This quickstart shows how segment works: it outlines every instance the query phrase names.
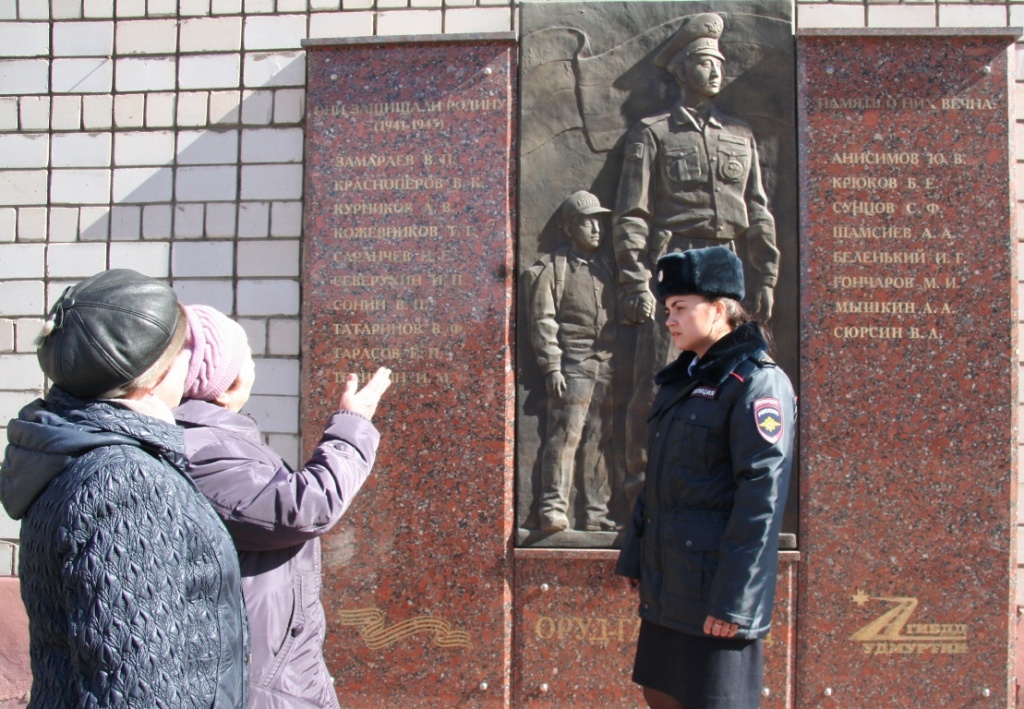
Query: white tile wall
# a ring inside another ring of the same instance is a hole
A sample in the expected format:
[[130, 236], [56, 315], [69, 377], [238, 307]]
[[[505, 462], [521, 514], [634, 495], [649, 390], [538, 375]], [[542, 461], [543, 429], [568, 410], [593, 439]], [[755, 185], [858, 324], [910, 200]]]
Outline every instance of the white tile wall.
[[111, 133], [63, 133], [54, 135], [52, 141], [52, 166], [56, 168], [89, 167], [109, 167], [111, 163]]
[[306, 38], [307, 19], [305, 14], [299, 15], [279, 15], [251, 16], [246, 19], [244, 29], [244, 46], [247, 51], [260, 50], [299, 49], [301, 40]]
[[303, 155], [304, 132], [302, 128], [273, 128], [269, 129], [250, 129], [243, 131], [241, 157], [243, 163], [251, 164], [256, 163], [298, 163], [302, 161]]
[[2, 59], [0, 63], [0, 94], [11, 95], [41, 94], [47, 92], [49, 88], [49, 61], [44, 59]]
[[299, 277], [299, 261], [300, 245], [297, 240], [260, 240], [239, 242], [238, 247], [238, 274], [239, 278], [260, 277]]
[[[0, 353], [13, 353], [15, 346], [15, 321], [11, 319], [0, 319]], [[4, 395], [0, 391], [0, 421], [4, 420], [3, 414], [8, 413], [3, 406]]]
[[133, 131], [116, 133], [114, 137], [114, 164], [118, 166], [136, 166], [145, 165], [154, 166], [170, 164], [174, 161], [175, 153], [175, 132], [166, 130], [149, 131]]
[[242, 26], [242, 17], [204, 17], [183, 21], [180, 26], [180, 52], [185, 53], [193, 53], [235, 51], [241, 50]]
[[157, 278], [167, 278], [169, 274], [169, 264], [170, 244], [166, 242], [157, 243], [139, 242], [125, 242], [117, 243], [111, 242], [109, 250], [109, 268], [130, 268], [144, 274]]
[[188, 304], [202, 304], [209, 305], [227, 313], [232, 311], [234, 300], [234, 282], [230, 280], [189, 280], [175, 279], [172, 285], [181, 302]]
[[302, 180], [303, 174], [302, 165], [242, 165], [242, 182], [241, 195], [242, 199], [261, 200], [259, 199], [278, 200], [299, 199], [302, 195]]
[[78, 57], [87, 56], [106, 57], [113, 53], [114, 39], [114, 27], [112, 22], [58, 22], [53, 24], [53, 55], [60, 57]]
[[234, 241], [217, 241], [187, 242], [175, 243], [172, 248], [171, 265], [173, 278], [230, 277], [234, 274]]
[[15, 171], [5, 170], [0, 170], [0, 205], [22, 205], [45, 204], [47, 188], [47, 172], [43, 170], [28, 171], [20, 170]]
[[55, 131], [76, 131], [82, 128], [82, 97], [76, 95], [54, 96], [51, 103], [52, 114], [51, 119], [51, 128]]
[[229, 54], [191, 55], [181, 55], [179, 62], [179, 84], [181, 88], [190, 90], [199, 89], [219, 89], [237, 87], [240, 83], [241, 60], [239, 54]]
[[45, 23], [15, 22], [0, 22], [0, 57], [21, 57], [48, 56], [50, 47], [50, 36], [49, 25]]
[[263, 238], [269, 236], [269, 226], [270, 204], [266, 202], [244, 202], [239, 204], [237, 234], [239, 239]]
[[16, 231], [17, 211], [13, 208], [0, 208], [0, 243], [11, 242], [15, 241]]
[[176, 197], [179, 201], [225, 201], [234, 202], [237, 196], [237, 178], [238, 168], [232, 165], [210, 166], [182, 167], [177, 170]]
[[176, 80], [177, 62], [174, 57], [157, 57], [151, 58], [129, 57], [117, 59], [115, 64], [116, 74], [115, 86], [117, 91], [122, 92], [164, 91], [174, 89]]
[[0, 244], [0, 279], [9, 279], [22, 278], [27, 273], [41, 276], [44, 270], [45, 256], [45, 244]]
[[108, 58], [86, 57], [82, 58], [54, 59], [52, 63], [52, 88], [55, 93], [110, 93], [113, 85], [113, 75], [114, 63]]
[[159, 19], [157, 20], [137, 20], [121, 21], [117, 23], [116, 36], [116, 51], [118, 55], [133, 54], [174, 54], [177, 48], [178, 32], [177, 21], [170, 19]]
[[138, 167], [136, 168], [122, 168], [113, 170], [113, 199], [115, 203], [134, 203], [171, 202], [174, 179], [173, 178], [173, 169], [169, 167]]
[[57, 204], [109, 204], [111, 196], [110, 192], [111, 170], [89, 169], [80, 169], [74, 170], [56, 169], [52, 171], [51, 186], [51, 202]]
[[303, 86], [305, 82], [305, 57], [303, 52], [279, 52], [275, 53], [257, 52], [245, 54], [245, 79], [244, 86], [248, 88], [294, 86]]
[[[0, 281], [0, 317], [22, 316], [35, 317], [45, 313], [44, 285], [42, 280], [25, 281], [21, 280], [13, 280], [9, 281]], [[0, 390], [11, 388], [0, 386]], [[41, 273], [36, 277], [42, 277]]]
[[41, 316], [40, 318], [20, 318], [15, 321], [15, 351], [18, 353], [35, 355], [36, 351], [35, 341], [43, 326], [44, 320]]
[[48, 232], [48, 210], [44, 207], [24, 207], [18, 210], [18, 231], [17, 240], [21, 242], [37, 241], [41, 242], [46, 240]]
[[302, 202], [277, 202], [272, 205], [271, 216], [271, 230], [270, 235], [274, 237], [285, 237], [300, 236], [302, 227]]
[[0, 131], [12, 131], [18, 129], [18, 101], [16, 97], [0, 97]]
[[107, 252], [106, 244], [100, 243], [51, 243], [46, 249], [46, 274], [48, 278], [75, 279], [86, 278], [106, 268]]
[[49, 136], [45, 134], [5, 134], [0, 136], [0, 159], [6, 168], [46, 168], [49, 160]]
[[253, 389], [253, 395], [290, 396], [299, 388], [299, 364], [296, 360], [257, 358], [255, 362], [256, 366], [256, 377]]
[[262, 280], [253, 278], [239, 281], [237, 293], [238, 297], [238, 306], [237, 311], [239, 315], [254, 316], [299, 315], [299, 285], [297, 281], [286, 279]]
[[78, 238], [79, 216], [79, 209], [72, 207], [56, 207], [49, 210], [49, 226], [46, 236], [50, 243], [60, 243], [75, 242]]
[[239, 134], [237, 130], [231, 130], [220, 132], [216, 132], [201, 130], [181, 131], [178, 135], [177, 158], [179, 164], [188, 165], [216, 164], [237, 163], [239, 158]]

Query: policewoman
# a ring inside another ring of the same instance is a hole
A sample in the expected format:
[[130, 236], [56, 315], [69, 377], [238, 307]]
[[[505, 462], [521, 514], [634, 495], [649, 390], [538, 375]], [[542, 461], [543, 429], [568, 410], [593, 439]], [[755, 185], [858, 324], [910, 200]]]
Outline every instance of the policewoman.
[[779, 535], [792, 465], [796, 410], [794, 391], [787, 376], [770, 358], [766, 332], [743, 311], [744, 284], [741, 262], [729, 248], [714, 247], [667, 254], [658, 260], [653, 290], [667, 313], [667, 328], [680, 357], [656, 375], [658, 390], [649, 415], [649, 456], [644, 487], [636, 502], [616, 570], [639, 589], [641, 623], [633, 675], [650, 707], [657, 709], [746, 709], [759, 707], [762, 687], [762, 638], [769, 633], [776, 582]]

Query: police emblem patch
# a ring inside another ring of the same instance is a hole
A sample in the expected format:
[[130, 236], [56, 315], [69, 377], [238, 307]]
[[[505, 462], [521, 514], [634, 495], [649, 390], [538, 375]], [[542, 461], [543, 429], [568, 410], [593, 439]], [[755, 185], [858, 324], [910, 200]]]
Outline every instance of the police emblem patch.
[[779, 441], [784, 429], [784, 423], [782, 409], [779, 400], [772, 398], [762, 398], [755, 400], [753, 410], [757, 429], [762, 437], [772, 445]]
[[644, 156], [644, 143], [634, 143], [630, 145], [628, 152], [628, 158], [632, 160], [642, 160]]

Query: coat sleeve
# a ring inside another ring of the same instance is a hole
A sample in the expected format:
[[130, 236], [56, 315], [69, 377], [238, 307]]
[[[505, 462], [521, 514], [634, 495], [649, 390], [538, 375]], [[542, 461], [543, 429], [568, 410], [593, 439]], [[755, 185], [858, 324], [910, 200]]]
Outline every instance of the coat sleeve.
[[[300, 470], [293, 471], [263, 443], [241, 438], [219, 438], [189, 453], [189, 473], [223, 519], [239, 551], [262, 551], [298, 545], [324, 533], [340, 519], [372, 470], [380, 435], [371, 422], [355, 413], [339, 412], [332, 416], [314, 453]], [[196, 433], [186, 430], [186, 441]]]
[[657, 144], [650, 130], [642, 122], [632, 128], [626, 138], [625, 151], [613, 216], [612, 242], [619, 271], [619, 282], [627, 294], [641, 292], [647, 289], [651, 273], [644, 264], [648, 247], [649, 225], [652, 214], [650, 203], [652, 191], [651, 186], [657, 150]]
[[540, 369], [546, 375], [555, 371], [561, 371], [562, 351], [558, 343], [559, 326], [556, 317], [556, 294], [555, 273], [556, 265], [553, 257], [544, 266], [537, 278], [530, 298], [531, 330], [530, 335]]
[[[751, 373], [742, 397], [733, 410], [730, 420], [730, 445], [736, 489], [733, 505], [719, 549], [719, 564], [711, 586], [708, 602], [708, 615], [750, 628], [765, 595], [773, 593], [777, 572], [778, 540], [791, 471], [795, 422], [794, 396], [788, 378], [776, 367], [767, 367]], [[782, 421], [774, 422], [771, 406], [776, 406]]]
[[626, 527], [623, 542], [615, 569], [616, 574], [635, 579], [639, 579], [641, 575], [642, 539], [646, 509], [645, 490], [641, 489], [634, 504], [630, 523]]

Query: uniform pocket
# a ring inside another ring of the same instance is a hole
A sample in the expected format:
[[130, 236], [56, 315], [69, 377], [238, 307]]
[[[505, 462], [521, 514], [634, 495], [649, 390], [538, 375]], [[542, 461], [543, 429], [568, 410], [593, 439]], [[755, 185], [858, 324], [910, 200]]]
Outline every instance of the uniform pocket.
[[718, 176], [722, 181], [730, 183], [738, 183], [744, 180], [750, 169], [751, 161], [751, 150], [745, 140], [733, 139], [724, 136], [719, 139], [718, 152]]
[[670, 150], [665, 152], [665, 162], [669, 178], [673, 181], [682, 182], [701, 180], [705, 173], [701, 158], [701, 153], [696, 147], [676, 150]]
[[669, 437], [664, 460], [665, 467], [677, 472], [672, 474], [679, 476], [679, 481], [684, 484], [707, 482], [717, 473], [717, 469], [728, 454], [727, 437], [725, 428], [727, 412], [710, 402], [687, 406], [678, 411], [670, 424]]
[[[663, 568], [664, 574], [664, 591], [689, 603], [680, 604], [680, 608], [689, 608], [691, 613], [703, 614], [703, 603], [707, 597], [719, 562], [719, 545], [724, 532], [726, 521], [725, 515], [709, 511], [692, 510], [669, 511], [662, 516], [662, 546], [664, 550]], [[702, 622], [704, 618], [689, 618], [690, 622]]]

